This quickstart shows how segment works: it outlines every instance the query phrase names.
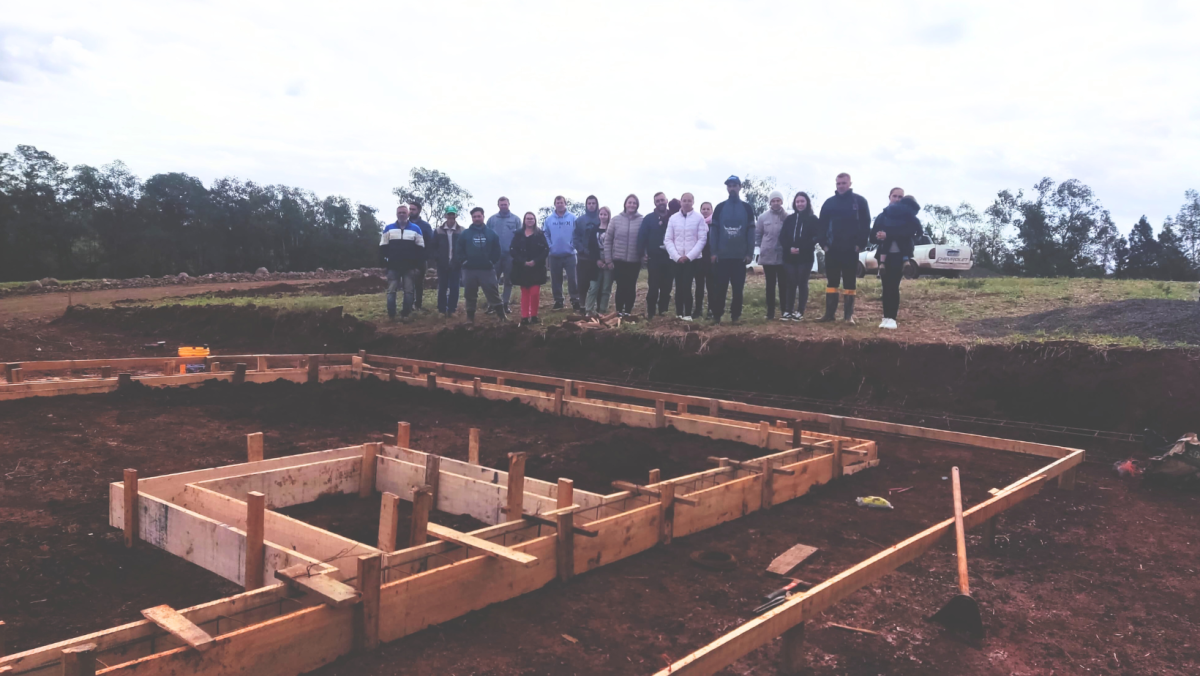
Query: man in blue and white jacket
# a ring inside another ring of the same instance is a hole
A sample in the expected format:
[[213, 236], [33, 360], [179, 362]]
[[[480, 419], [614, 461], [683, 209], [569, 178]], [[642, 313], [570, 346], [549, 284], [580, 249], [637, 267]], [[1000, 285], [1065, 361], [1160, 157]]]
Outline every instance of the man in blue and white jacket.
[[555, 210], [544, 221], [543, 230], [550, 249], [549, 257], [553, 297], [555, 302], [554, 309], [564, 309], [562, 286], [564, 271], [567, 278], [569, 294], [573, 309], [578, 313], [581, 309], [577, 281], [577, 258], [574, 243], [574, 235], [576, 216], [567, 211], [566, 200], [563, 196], [557, 196], [554, 201]]
[[420, 226], [409, 221], [409, 212], [407, 204], [402, 204], [397, 207], [396, 213], [397, 221], [384, 227], [380, 242], [380, 254], [383, 265], [387, 271], [388, 286], [387, 293], [387, 309], [389, 318], [394, 319], [396, 315], [396, 295], [398, 288], [403, 290], [403, 307], [400, 316], [406, 318], [412, 312], [416, 288], [416, 275], [423, 275], [426, 258], [425, 239]]

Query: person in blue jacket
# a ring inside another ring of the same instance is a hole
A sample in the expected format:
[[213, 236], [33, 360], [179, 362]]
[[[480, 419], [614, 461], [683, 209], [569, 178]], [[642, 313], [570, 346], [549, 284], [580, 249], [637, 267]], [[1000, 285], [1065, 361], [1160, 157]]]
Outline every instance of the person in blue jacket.
[[471, 210], [472, 225], [457, 239], [455, 258], [461, 262], [467, 318], [468, 322], [473, 323], [477, 305], [478, 290], [482, 287], [488, 304], [496, 315], [499, 321], [507, 321], [506, 310], [499, 294], [495, 268], [501, 257], [499, 238], [494, 231], [486, 227], [484, 220], [484, 210], [478, 206]]
[[[917, 215], [921, 207], [913, 196], [907, 195], [889, 204], [876, 219], [872, 231], [872, 236], [877, 244], [875, 256], [879, 262], [882, 285], [883, 318], [880, 328], [893, 330], [897, 328], [896, 320], [900, 303], [900, 287], [904, 264], [912, 258], [916, 241], [922, 234], [922, 227]], [[904, 193], [900, 188], [892, 190], [892, 196]]]
[[396, 221], [386, 226], [381, 235], [380, 246], [380, 256], [387, 273], [388, 286], [386, 295], [388, 317], [394, 320], [396, 316], [396, 293], [401, 290], [403, 294], [402, 318], [407, 318], [412, 311], [416, 286], [415, 275], [424, 273], [424, 267], [427, 256], [425, 249], [425, 239], [420, 227], [409, 220], [408, 204], [400, 204], [396, 210]]
[[841, 173], [836, 178], [836, 192], [822, 204], [818, 225], [825, 257], [827, 279], [825, 315], [818, 322], [829, 322], [835, 319], [838, 304], [839, 284], [845, 289], [841, 292], [845, 297], [844, 320], [851, 324], [856, 323], [854, 315], [858, 259], [858, 254], [867, 247], [871, 228], [871, 221], [867, 200], [851, 190], [851, 176], [847, 173]]
[[564, 302], [562, 287], [563, 277], [566, 276], [570, 300], [575, 311], [581, 312], [577, 278], [577, 257], [574, 242], [576, 216], [567, 211], [566, 200], [562, 195], [554, 197], [554, 210], [543, 222], [543, 231], [551, 250], [549, 259], [552, 291], [555, 303], [554, 309], [564, 309]]
[[731, 321], [738, 323], [742, 311], [746, 269], [753, 257], [755, 236], [755, 216], [752, 206], [740, 198], [741, 182], [738, 176], [730, 176], [725, 183], [730, 198], [717, 205], [713, 213], [708, 238], [713, 266], [714, 283], [710, 293], [709, 305], [713, 315], [713, 324], [720, 324], [725, 308], [726, 294], [732, 284]]

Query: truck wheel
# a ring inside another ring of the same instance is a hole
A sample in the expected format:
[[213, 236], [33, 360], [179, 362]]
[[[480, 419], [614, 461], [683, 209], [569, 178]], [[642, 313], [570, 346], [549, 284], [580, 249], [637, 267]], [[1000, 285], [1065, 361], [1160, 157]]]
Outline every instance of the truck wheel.
[[857, 277], [861, 279], [866, 277], [866, 272], [864, 264], [860, 260], [857, 264]]
[[914, 262], [910, 260], [905, 262], [902, 270], [902, 274], [905, 279], [916, 280], [920, 275], [920, 267]]

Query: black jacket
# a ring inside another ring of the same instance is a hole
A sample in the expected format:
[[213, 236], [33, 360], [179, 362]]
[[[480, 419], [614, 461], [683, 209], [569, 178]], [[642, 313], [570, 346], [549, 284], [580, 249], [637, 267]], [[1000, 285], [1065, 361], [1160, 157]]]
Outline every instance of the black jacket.
[[648, 258], [668, 258], [664, 245], [665, 234], [669, 218], [669, 214], [665, 212], [660, 216], [657, 211], [652, 211], [644, 217], [639, 232], [639, 249], [645, 252]]
[[[810, 268], [815, 258], [815, 246], [821, 240], [817, 216], [812, 211], [790, 214], [784, 221], [780, 235], [780, 242], [783, 252], [783, 260], [785, 264], [807, 264]], [[798, 254], [791, 253], [792, 247], [800, 250]]]
[[434, 228], [427, 222], [419, 218], [415, 220], [410, 219], [411, 222], [419, 226], [425, 241], [425, 251], [429, 260], [433, 260], [435, 244], [434, 241]]
[[[538, 286], [546, 283], [547, 279], [546, 259], [551, 251], [543, 230], [537, 229], [527, 237], [523, 228], [514, 234], [510, 249], [512, 260], [512, 268], [511, 277], [513, 284], [521, 287]], [[534, 261], [534, 266], [526, 266], [527, 261]]]
[[603, 257], [602, 247], [600, 243], [600, 237], [602, 232], [599, 228], [599, 222], [591, 222], [585, 224], [580, 235], [575, 242], [578, 258], [582, 261], [586, 260], [595, 263], [599, 262]]
[[844, 258], [856, 255], [856, 248], [867, 248], [869, 241], [871, 222], [867, 201], [849, 189], [845, 194], [836, 194], [827, 199], [822, 206], [819, 218], [823, 246], [828, 248], [830, 254]]
[[434, 230], [434, 250], [432, 258], [436, 261], [439, 269], [451, 266], [457, 269], [461, 269], [463, 261], [451, 256], [456, 250], [457, 240], [464, 234], [465, 229], [459, 224], [452, 232], [441, 226]]
[[[922, 235], [922, 226], [916, 216], [921, 206], [909, 195], [898, 202], [890, 205], [876, 218], [871, 234], [871, 241], [877, 244], [875, 256], [877, 260], [883, 255], [890, 253], [891, 243], [896, 243], [899, 250], [899, 256], [905, 260], [910, 259], [913, 255], [916, 239]], [[880, 232], [885, 233], [885, 239], [879, 241], [876, 235]]]

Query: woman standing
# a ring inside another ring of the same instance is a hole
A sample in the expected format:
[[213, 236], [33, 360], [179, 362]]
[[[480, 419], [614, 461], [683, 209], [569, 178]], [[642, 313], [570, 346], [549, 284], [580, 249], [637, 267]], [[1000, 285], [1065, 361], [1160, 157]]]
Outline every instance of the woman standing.
[[639, 248], [640, 234], [643, 217], [638, 211], [641, 202], [632, 194], [625, 199], [622, 212], [613, 217], [605, 237], [604, 254], [604, 261], [613, 267], [616, 289], [616, 310], [622, 318], [629, 316], [632, 312], [636, 297], [637, 284], [643, 253]]
[[[700, 311], [704, 306], [705, 291], [709, 291], [711, 297], [711, 286], [713, 282], [713, 276], [711, 272], [711, 249], [706, 236], [706, 242], [701, 257], [697, 262], [695, 277], [696, 288], [694, 306], [696, 315], [700, 316]], [[707, 227], [711, 227], [712, 216], [714, 211], [712, 203], [707, 201], [702, 203], [700, 211]], [[705, 312], [705, 319], [712, 320], [711, 308]]]
[[782, 192], [772, 191], [769, 197], [769, 208], [759, 216], [755, 225], [755, 233], [756, 245], [759, 249], [758, 263], [762, 266], [766, 277], [766, 288], [767, 320], [775, 319], [776, 297], [776, 286], [778, 285], [780, 305], [784, 306], [783, 252], [779, 239], [787, 213], [783, 207]]
[[[875, 255], [880, 264], [880, 275], [882, 282], [883, 319], [879, 328], [897, 329], [896, 319], [900, 302], [900, 286], [904, 264], [912, 258], [916, 239], [922, 235], [922, 227], [917, 217], [920, 207], [913, 196], [909, 195], [890, 203], [876, 219], [872, 231], [872, 237], [877, 243]], [[896, 195], [897, 187], [891, 194]]]
[[606, 206], [599, 209], [599, 223], [595, 228], [589, 227], [585, 232], [585, 239], [588, 247], [596, 252], [596, 275], [587, 289], [586, 306], [586, 312], [603, 315], [607, 313], [613, 282], [613, 267], [611, 263], [605, 262], [603, 255], [604, 242], [611, 219], [611, 210]]
[[784, 273], [784, 298], [782, 302], [783, 320], [799, 321], [803, 320], [808, 298], [810, 274], [813, 266], [816, 244], [818, 240], [818, 219], [813, 209], [809, 196], [804, 192], [797, 192], [793, 199], [793, 212], [784, 222], [780, 236]]
[[510, 249], [512, 260], [512, 282], [521, 287], [521, 326], [541, 323], [538, 314], [540, 303], [540, 287], [547, 282], [546, 262], [550, 251], [549, 245], [543, 232], [538, 228], [536, 215], [531, 212], [526, 212], [523, 218], [523, 229], [514, 235]]

